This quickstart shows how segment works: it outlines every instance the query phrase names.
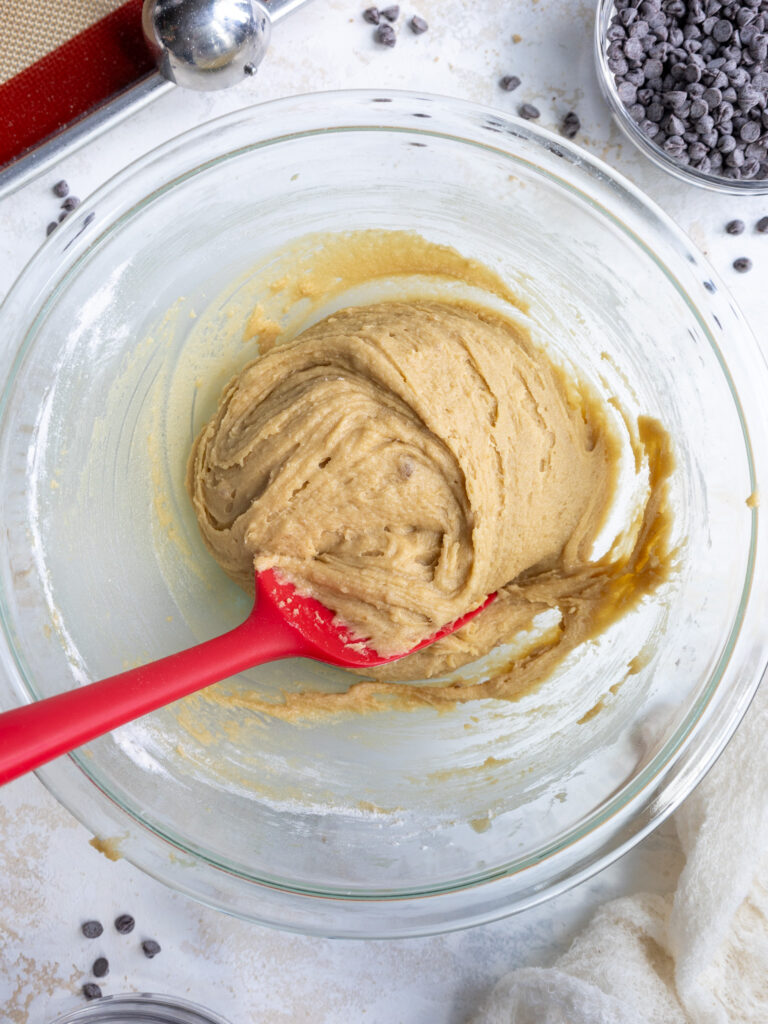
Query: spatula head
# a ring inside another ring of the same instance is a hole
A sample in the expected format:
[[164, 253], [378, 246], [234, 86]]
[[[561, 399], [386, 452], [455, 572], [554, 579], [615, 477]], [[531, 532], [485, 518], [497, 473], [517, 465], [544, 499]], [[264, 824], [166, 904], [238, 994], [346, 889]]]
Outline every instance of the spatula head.
[[344, 667], [372, 667], [394, 661], [418, 650], [454, 632], [477, 615], [495, 599], [495, 594], [491, 595], [479, 606], [424, 640], [410, 650], [394, 656], [384, 657], [379, 654], [363, 640], [355, 639], [346, 628], [338, 621], [334, 612], [312, 597], [299, 593], [293, 584], [270, 568], [258, 574], [256, 579], [257, 603], [262, 600], [268, 601], [298, 633], [317, 650], [317, 659]]

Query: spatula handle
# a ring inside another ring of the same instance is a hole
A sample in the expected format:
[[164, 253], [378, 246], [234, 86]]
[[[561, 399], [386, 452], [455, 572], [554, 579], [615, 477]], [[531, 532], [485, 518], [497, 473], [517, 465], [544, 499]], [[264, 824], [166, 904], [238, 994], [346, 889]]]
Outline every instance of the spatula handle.
[[244, 623], [227, 633], [186, 650], [102, 680], [0, 714], [0, 785], [5, 783], [123, 724], [220, 680], [264, 662], [313, 652], [296, 631], [290, 627], [267, 601], [257, 603], [258, 615], [255, 610]]

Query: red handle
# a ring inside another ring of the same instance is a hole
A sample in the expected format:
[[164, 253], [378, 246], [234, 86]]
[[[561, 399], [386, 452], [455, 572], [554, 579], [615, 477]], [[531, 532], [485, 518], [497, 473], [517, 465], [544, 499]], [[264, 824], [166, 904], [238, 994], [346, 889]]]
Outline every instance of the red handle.
[[269, 661], [297, 655], [313, 656], [317, 650], [288, 624], [268, 601], [258, 601], [255, 610], [244, 623], [227, 633], [186, 650], [94, 683], [0, 714], [0, 785], [5, 783], [90, 740], [149, 712], [250, 667]]

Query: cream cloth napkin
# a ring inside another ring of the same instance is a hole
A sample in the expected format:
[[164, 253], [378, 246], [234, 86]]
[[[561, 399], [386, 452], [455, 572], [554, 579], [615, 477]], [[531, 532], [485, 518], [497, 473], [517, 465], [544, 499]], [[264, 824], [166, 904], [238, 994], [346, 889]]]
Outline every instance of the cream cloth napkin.
[[675, 814], [675, 824], [685, 860], [675, 891], [668, 895], [640, 894], [611, 901], [599, 909], [587, 927], [551, 968], [518, 968], [500, 980], [472, 1024], [768, 1024], [768, 689], [763, 685], [730, 744], [706, 778]]

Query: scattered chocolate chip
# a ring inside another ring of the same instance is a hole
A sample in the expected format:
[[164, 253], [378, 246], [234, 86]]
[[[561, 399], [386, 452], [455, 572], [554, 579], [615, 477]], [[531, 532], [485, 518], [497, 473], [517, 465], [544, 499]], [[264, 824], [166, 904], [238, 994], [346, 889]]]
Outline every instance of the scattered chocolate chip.
[[540, 117], [540, 112], [537, 107], [529, 103], [523, 103], [519, 109], [519, 115], [523, 118], [529, 120], [533, 120]]
[[521, 81], [519, 77], [512, 75], [508, 75], [501, 78], [499, 82], [499, 87], [505, 91], [511, 92], [518, 88], [521, 83]]
[[735, 235], [739, 235], [745, 231], [745, 225], [744, 220], [736, 219], [727, 223], [725, 229], [728, 234]]
[[364, 20], [373, 25], [378, 25], [380, 21], [380, 13], [378, 7], [370, 7], [364, 10], [363, 15]]
[[95, 983], [89, 982], [82, 985], [82, 993], [87, 1000], [97, 999], [102, 997], [102, 991], [99, 985]]
[[573, 139], [581, 129], [581, 124], [580, 119], [575, 111], [570, 111], [564, 116], [562, 127], [562, 134], [569, 139]]
[[397, 39], [396, 34], [392, 26], [386, 23], [381, 23], [378, 27], [375, 36], [376, 40], [381, 44], [390, 47], [394, 47]]
[[91, 939], [99, 937], [103, 932], [103, 926], [98, 920], [90, 920], [83, 923], [81, 927], [82, 934], [87, 938]]
[[756, 229], [758, 233], [764, 234], [768, 233], [768, 216], [764, 216], [756, 222]]
[[115, 929], [121, 934], [127, 934], [134, 930], [135, 924], [135, 920], [130, 914], [124, 914], [117, 917], [114, 922]]
[[733, 261], [733, 268], [740, 273], [745, 273], [752, 269], [752, 260], [746, 257], [740, 257]]
[[154, 940], [144, 940], [141, 945], [144, 953], [147, 958], [154, 958], [161, 950], [161, 946]]
[[99, 957], [94, 962], [92, 966], [92, 972], [95, 977], [101, 978], [106, 976], [109, 971], [109, 963], [106, 957]]
[[60, 223], [68, 216], [68, 212], [65, 210], [63, 210], [59, 213], [58, 218], [58, 222]]
[[413, 33], [418, 35], [427, 32], [429, 26], [425, 19], [417, 15], [414, 15], [409, 22], [410, 27]]
[[46, 232], [46, 236], [48, 236], [55, 230], [58, 225], [57, 221], [52, 221], [47, 225]]
[[390, 22], [395, 22], [398, 18], [400, 13], [400, 9], [399, 5], [392, 5], [379, 11], [382, 16]]
[[72, 211], [80, 205], [80, 199], [74, 196], [68, 196], [62, 204], [62, 209], [68, 211]]
[[69, 192], [69, 186], [66, 180], [62, 179], [55, 184], [52, 189], [53, 193], [59, 198], [63, 198], [67, 196]]

